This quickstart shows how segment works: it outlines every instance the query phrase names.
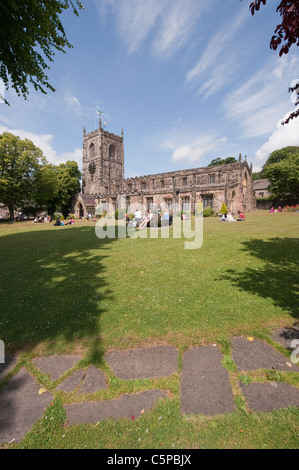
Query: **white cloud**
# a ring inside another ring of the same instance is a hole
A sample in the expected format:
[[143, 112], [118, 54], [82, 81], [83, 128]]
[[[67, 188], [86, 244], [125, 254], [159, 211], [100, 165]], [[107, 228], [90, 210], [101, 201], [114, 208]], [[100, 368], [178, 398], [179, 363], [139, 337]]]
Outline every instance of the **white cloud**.
[[53, 135], [49, 134], [41, 134], [41, 135], [20, 129], [10, 129], [4, 126], [0, 126], [0, 133], [9, 132], [23, 139], [27, 138], [31, 140], [37, 147], [41, 149], [48, 162], [57, 165], [61, 163], [64, 163], [68, 160], [75, 160], [78, 164], [79, 168], [81, 168], [82, 162], [82, 149], [77, 148], [72, 152], [68, 152], [57, 154], [56, 150], [53, 147]]
[[166, 55], [170, 55], [185, 44], [190, 37], [198, 20], [200, 17], [204, 9], [204, 3], [192, 0], [178, 0], [175, 2], [170, 2], [171, 6], [167, 12], [165, 11], [161, 25], [156, 38], [153, 43], [153, 49], [154, 55], [158, 55], [162, 56]]
[[67, 106], [72, 112], [74, 114], [77, 116], [81, 114], [81, 105], [79, 99], [76, 97], [67, 93], [64, 97], [65, 103], [66, 101]]
[[229, 93], [224, 99], [223, 106], [226, 117], [232, 121], [236, 121], [241, 129], [243, 137], [255, 137], [268, 135], [274, 131], [276, 124], [280, 117], [286, 113], [290, 105], [291, 95], [287, 92], [297, 70], [299, 59], [292, 55], [279, 58], [272, 58], [259, 70], [246, 81], [243, 85]]
[[[194, 67], [186, 73], [186, 83], [202, 83], [198, 93], [200, 94], [204, 93], [206, 98], [221, 89], [225, 85], [230, 82], [237, 69], [240, 64], [240, 60], [236, 56], [237, 51], [235, 37], [238, 32], [248, 17], [248, 11], [244, 8], [229, 25], [225, 25], [219, 32], [214, 35], [206, 47], [201, 57]], [[232, 50], [231, 44], [235, 44]]]
[[197, 21], [205, 9], [211, 6], [212, 0], [209, 3], [208, 7], [206, 2], [194, 0], [150, 0], [94, 0], [101, 19], [108, 16], [110, 12], [122, 39], [127, 46], [129, 54], [139, 50], [146, 39], [150, 38], [152, 45], [152, 53], [156, 56], [169, 56], [186, 43], [193, 31]]
[[[227, 141], [227, 137], [223, 137], [219, 139], [216, 139], [212, 137], [202, 137], [190, 143], [182, 145], [178, 147], [173, 151], [171, 159], [176, 162], [179, 161], [183, 161], [191, 163], [199, 162], [202, 156], [204, 156], [210, 151], [215, 149], [223, 144]], [[168, 146], [172, 145], [168, 141]]]
[[299, 118], [291, 120], [288, 124], [282, 125], [281, 126], [281, 122], [286, 119], [289, 114], [288, 112], [284, 117], [277, 122], [276, 129], [265, 143], [259, 148], [255, 154], [254, 167], [255, 171], [259, 171], [269, 156], [273, 151], [278, 150], [287, 146], [299, 146]]

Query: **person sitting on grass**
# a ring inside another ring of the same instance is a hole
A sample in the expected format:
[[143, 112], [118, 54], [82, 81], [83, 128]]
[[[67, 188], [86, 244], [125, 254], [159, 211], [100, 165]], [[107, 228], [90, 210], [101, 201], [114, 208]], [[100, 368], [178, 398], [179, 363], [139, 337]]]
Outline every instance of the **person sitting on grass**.
[[227, 221], [230, 222], [234, 222], [235, 220], [232, 215], [231, 212], [228, 212], [227, 215]]
[[238, 216], [237, 221], [245, 221], [245, 216], [243, 212], [239, 210], [238, 212]]
[[224, 222], [227, 222], [227, 217], [226, 212], [225, 215], [224, 213], [220, 219], [217, 220]]

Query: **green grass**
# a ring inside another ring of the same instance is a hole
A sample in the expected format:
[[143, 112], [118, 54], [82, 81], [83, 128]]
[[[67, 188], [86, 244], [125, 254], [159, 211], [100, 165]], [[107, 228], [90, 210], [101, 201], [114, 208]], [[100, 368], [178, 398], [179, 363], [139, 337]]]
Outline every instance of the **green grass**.
[[[184, 250], [184, 239], [101, 239], [95, 236], [95, 223], [77, 222], [75, 226], [55, 227], [51, 224], [34, 224], [27, 222], [0, 225], [1, 298], [0, 337], [5, 343], [6, 353], [17, 353], [21, 361], [13, 373], [23, 364], [55, 395], [56, 419], [48, 426], [44, 417], [23, 440], [20, 447], [56, 447], [161, 448], [161, 443], [169, 448], [220, 447], [297, 447], [298, 437], [294, 430], [298, 415], [295, 409], [271, 413], [250, 413], [238, 388], [238, 381], [269, 381], [269, 372], [238, 377], [228, 341], [235, 335], [260, 337], [274, 346], [269, 333], [280, 326], [292, 326], [298, 319], [298, 213], [269, 214], [259, 211], [247, 215], [245, 223], [220, 224], [216, 218], [204, 218], [203, 246], [196, 250]], [[223, 365], [229, 373], [237, 406], [237, 412], [212, 419], [200, 416], [186, 418], [179, 412], [179, 374], [167, 379], [125, 382], [114, 377], [104, 359], [104, 353], [111, 348], [127, 349], [132, 347], [171, 344], [179, 349], [179, 372], [181, 367], [183, 353], [189, 346], [216, 342], [223, 351]], [[93, 363], [103, 368], [109, 383], [108, 390], [91, 397], [83, 396], [80, 400], [107, 399], [149, 388], [161, 387], [170, 391], [172, 399], [160, 402], [154, 410], [132, 422], [125, 420], [109, 421], [93, 426], [64, 427], [62, 403], [79, 400], [75, 395], [56, 392], [55, 385], [32, 366], [31, 359], [38, 354], [82, 353], [81, 368]], [[293, 374], [281, 373], [275, 380], [283, 380], [299, 387], [298, 378]], [[280, 346], [279, 351], [287, 356], [287, 352]]]

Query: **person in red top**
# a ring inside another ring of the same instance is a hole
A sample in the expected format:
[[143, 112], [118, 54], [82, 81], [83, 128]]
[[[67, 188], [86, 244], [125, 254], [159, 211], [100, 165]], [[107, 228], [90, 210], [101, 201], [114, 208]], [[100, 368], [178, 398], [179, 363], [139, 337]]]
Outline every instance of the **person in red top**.
[[237, 221], [245, 221], [245, 216], [243, 212], [239, 211], [238, 212], [238, 216]]

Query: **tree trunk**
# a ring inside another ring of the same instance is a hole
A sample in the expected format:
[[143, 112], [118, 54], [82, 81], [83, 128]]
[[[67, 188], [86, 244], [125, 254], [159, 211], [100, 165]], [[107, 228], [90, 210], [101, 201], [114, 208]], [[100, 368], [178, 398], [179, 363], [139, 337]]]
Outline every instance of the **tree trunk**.
[[10, 217], [11, 222], [15, 221], [14, 220], [14, 206], [12, 205], [8, 205], [8, 206]]

